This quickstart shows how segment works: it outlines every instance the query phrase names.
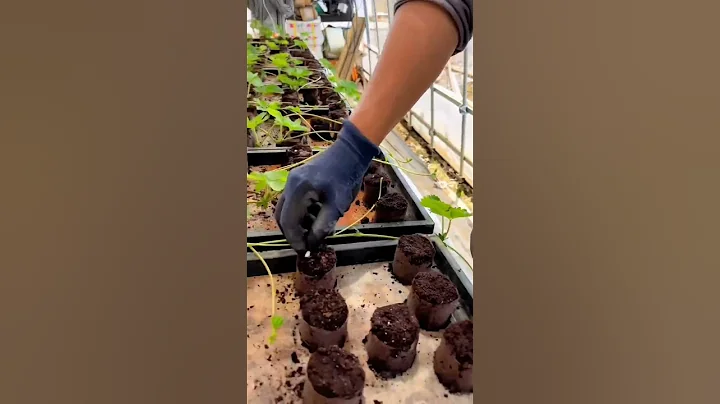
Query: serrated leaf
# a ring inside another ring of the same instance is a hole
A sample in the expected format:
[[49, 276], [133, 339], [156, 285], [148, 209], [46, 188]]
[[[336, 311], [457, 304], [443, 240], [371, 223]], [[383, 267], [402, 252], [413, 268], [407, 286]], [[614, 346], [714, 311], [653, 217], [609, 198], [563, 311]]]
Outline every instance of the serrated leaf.
[[454, 207], [444, 202], [436, 195], [425, 196], [421, 201], [421, 205], [429, 209], [433, 213], [449, 219], [453, 219], [472, 216], [472, 214], [463, 208]]
[[277, 94], [283, 94], [284, 92], [279, 86], [272, 84], [270, 85], [264, 85], [256, 87], [257, 91], [264, 95]]
[[258, 74], [250, 71], [247, 71], [247, 81], [248, 85], [257, 86], [255, 87], [264, 85], [262, 80]]
[[255, 130], [257, 127], [268, 119], [268, 115], [264, 112], [259, 115], [257, 115], [251, 119], [247, 118], [247, 127], [252, 130]]
[[281, 108], [281, 104], [279, 102], [275, 101], [258, 100], [256, 103], [256, 108], [261, 111], [263, 111], [276, 110]]
[[277, 121], [282, 121], [284, 117], [277, 109], [268, 109], [267, 112], [269, 114]]

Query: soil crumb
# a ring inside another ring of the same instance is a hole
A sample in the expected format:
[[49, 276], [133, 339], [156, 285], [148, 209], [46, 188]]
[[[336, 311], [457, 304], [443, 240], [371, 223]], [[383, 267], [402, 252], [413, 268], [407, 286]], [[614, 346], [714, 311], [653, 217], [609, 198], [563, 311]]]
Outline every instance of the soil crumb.
[[434, 305], [446, 304], [454, 301], [459, 298], [458, 290], [449, 278], [443, 274], [431, 271], [418, 273], [414, 278], [412, 284], [412, 289], [421, 299]]

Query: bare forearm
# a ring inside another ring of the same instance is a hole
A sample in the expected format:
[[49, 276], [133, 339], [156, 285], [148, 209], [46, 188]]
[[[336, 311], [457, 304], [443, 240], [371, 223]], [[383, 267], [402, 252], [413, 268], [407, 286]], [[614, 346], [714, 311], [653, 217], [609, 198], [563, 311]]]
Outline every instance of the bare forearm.
[[369, 140], [378, 145], [432, 84], [458, 47], [460, 34], [456, 22], [447, 11], [437, 4], [427, 1], [412, 1], [403, 5], [397, 11], [382, 53], [373, 73], [373, 77], [364, 92], [362, 100], [349, 118]]

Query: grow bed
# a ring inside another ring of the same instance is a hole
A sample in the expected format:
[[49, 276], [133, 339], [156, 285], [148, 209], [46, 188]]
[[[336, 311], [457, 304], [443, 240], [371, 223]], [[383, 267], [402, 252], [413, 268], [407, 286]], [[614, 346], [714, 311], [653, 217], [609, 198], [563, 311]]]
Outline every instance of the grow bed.
[[[398, 242], [386, 240], [334, 246], [337, 257], [337, 289], [344, 298], [348, 307], [348, 336], [343, 348], [358, 357], [365, 373], [364, 397], [366, 403], [380, 402], [387, 403], [405, 402], [472, 403], [473, 394], [451, 394], [440, 383], [433, 370], [433, 354], [440, 344], [442, 332], [420, 331], [416, 359], [409, 370], [391, 379], [380, 378], [367, 365], [368, 356], [363, 341], [370, 329], [370, 319], [376, 308], [405, 301], [411, 289], [400, 284], [389, 271]], [[260, 260], [252, 253], [248, 253], [247, 310], [247, 369], [247, 403], [265, 403], [270, 402], [301, 403], [300, 397], [306, 377], [306, 368], [310, 354], [300, 341], [299, 299], [295, 298], [293, 283], [296, 259], [296, 252], [289, 250], [261, 252], [273, 275], [276, 291], [276, 314], [285, 319], [274, 344], [268, 344], [267, 339], [270, 332], [271, 294], [269, 277]], [[451, 322], [472, 319], [472, 283], [457, 264], [439, 239], [432, 237], [436, 252], [432, 270], [446, 274], [459, 291], [461, 305], [452, 315]]]
[[247, 39], [247, 81], [248, 85], [247, 130], [248, 148], [262, 148], [285, 147], [297, 144], [308, 144], [314, 146], [327, 146], [335, 139], [343, 121], [350, 113], [346, 97], [355, 99], [360, 96], [355, 83], [336, 79], [324, 65], [315, 58], [301, 39], [288, 37]]
[[[362, 218], [373, 205], [364, 200], [366, 190], [362, 189], [348, 211], [338, 223], [336, 227], [338, 231], [360, 220], [353, 228], [366, 233], [390, 236], [397, 236], [416, 233], [431, 234], [434, 229], [434, 223], [428, 212], [423, 208], [415, 195], [409, 191], [409, 186], [397, 167], [375, 162], [372, 167], [390, 180], [390, 185], [383, 193], [398, 193], [407, 201], [407, 209], [403, 220], [380, 223], [375, 223], [376, 219], [374, 211], [369, 213], [366, 218]], [[248, 206], [247, 229], [247, 242], [254, 243], [284, 239], [273, 216], [275, 207], [272, 202], [264, 206], [252, 203], [262, 198], [255, 190], [255, 185], [248, 180], [247, 190]], [[286, 149], [247, 150], [248, 163], [248, 172], [263, 172], [286, 166], [292, 162]], [[327, 240], [332, 244], [359, 240], [348, 237]], [[266, 249], [271, 247], [263, 246], [258, 246], [259, 249]], [[381, 154], [380, 159], [385, 159]]]

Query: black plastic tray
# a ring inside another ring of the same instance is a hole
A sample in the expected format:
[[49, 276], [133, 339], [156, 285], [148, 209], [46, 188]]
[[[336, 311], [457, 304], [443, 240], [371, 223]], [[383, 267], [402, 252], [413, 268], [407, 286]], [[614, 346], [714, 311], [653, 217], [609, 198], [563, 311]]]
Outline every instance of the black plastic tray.
[[[398, 236], [417, 233], [429, 234], [433, 232], [435, 224], [426, 209], [420, 205], [418, 198], [410, 191], [409, 186], [397, 167], [388, 165], [383, 165], [385, 172], [396, 185], [393, 190], [400, 193], [407, 199], [409, 204], [408, 209], [416, 219], [399, 222], [359, 224], [353, 227], [362, 232], [390, 236]], [[275, 148], [271, 149], [247, 150], [248, 166], [286, 164], [286, 148]], [[247, 242], [255, 243], [285, 238], [279, 230], [273, 231], [247, 231]], [[348, 238], [328, 239], [329, 244], [343, 244], [351, 242], [374, 240], [371, 238]], [[255, 247], [259, 250], [273, 249], [271, 247]], [[337, 226], [336, 231], [343, 227]], [[346, 233], [350, 233], [349, 229]]]
[[[448, 276], [458, 289], [461, 302], [461, 310], [457, 310], [454, 316], [457, 321], [464, 320], [464, 314], [472, 319], [473, 301], [473, 288], [472, 281], [457, 263], [448, 250], [436, 236], [430, 237], [436, 249], [433, 269]], [[383, 241], [373, 241], [339, 245], [333, 246], [337, 256], [337, 266], [348, 266], [380, 262], [389, 262], [391, 267], [397, 245], [397, 240], [387, 240]], [[260, 252], [272, 274], [281, 274], [295, 272], [297, 255], [295, 251], [288, 249]], [[259, 258], [250, 251], [247, 255], [247, 276], [250, 277], [267, 275], [267, 271]]]

